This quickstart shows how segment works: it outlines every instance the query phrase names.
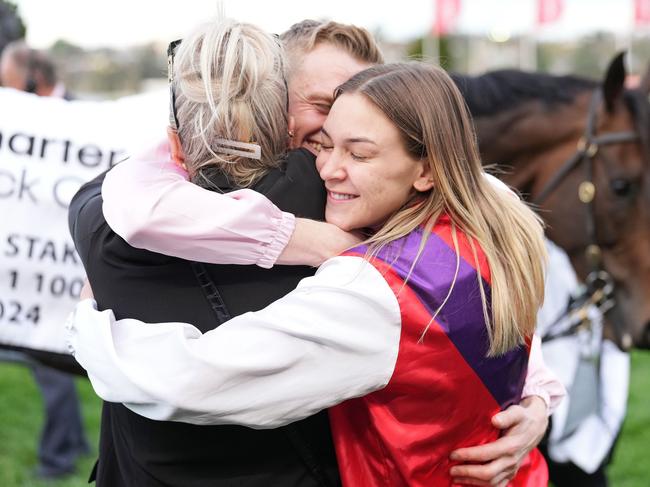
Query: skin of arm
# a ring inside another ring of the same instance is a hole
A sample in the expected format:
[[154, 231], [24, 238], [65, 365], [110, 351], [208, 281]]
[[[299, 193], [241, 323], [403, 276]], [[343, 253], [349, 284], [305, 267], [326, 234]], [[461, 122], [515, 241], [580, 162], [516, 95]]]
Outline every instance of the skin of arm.
[[319, 266], [326, 260], [358, 244], [363, 240], [361, 236], [353, 232], [346, 232], [331, 224], [302, 218], [296, 218], [294, 231], [291, 236], [288, 243], [278, 258], [275, 264], [288, 265], [309, 265], [315, 267]]

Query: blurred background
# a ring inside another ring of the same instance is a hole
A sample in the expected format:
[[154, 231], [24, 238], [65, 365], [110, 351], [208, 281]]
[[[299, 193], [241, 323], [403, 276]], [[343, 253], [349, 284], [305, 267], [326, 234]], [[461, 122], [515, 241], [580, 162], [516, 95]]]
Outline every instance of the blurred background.
[[165, 83], [165, 47], [171, 40], [182, 37], [195, 25], [214, 16], [220, 5], [225, 9], [227, 15], [254, 23], [272, 32], [282, 32], [295, 22], [304, 18], [329, 19], [361, 25], [370, 30], [380, 42], [388, 61], [424, 56], [430, 59], [438, 59], [447, 70], [474, 74], [497, 68], [510, 67], [553, 73], [570, 73], [599, 78], [616, 51], [628, 50], [628, 68], [633, 72], [641, 72], [650, 56], [650, 3], [644, 0], [552, 0], [541, 2], [534, 0], [452, 0], [437, 3], [433, 0], [363, 1], [330, 0], [326, 2], [239, 0], [187, 0], [183, 2], [143, 0], [136, 2], [117, 0], [110, 2], [71, 0], [48, 2], [36, 0], [13, 0], [6, 3], [15, 5], [28, 44], [32, 47], [46, 50], [56, 62], [66, 86], [79, 97], [95, 98], [114, 97], [150, 90]]
[[[57, 0], [0, 0], [0, 49], [11, 40], [24, 38], [30, 47], [44, 51], [54, 62], [67, 89], [81, 100], [107, 100], [166, 88], [166, 45], [172, 40], [182, 37], [199, 22], [213, 18], [221, 8], [230, 17], [256, 24], [269, 31], [281, 33], [294, 23], [306, 18], [334, 20], [364, 26], [377, 37], [388, 61], [422, 59], [440, 64], [447, 70], [471, 75], [504, 67], [556, 74], [575, 74], [600, 80], [615, 52], [625, 51], [630, 84], [636, 83], [650, 62], [650, 0], [428, 0], [368, 1], [330, 0], [325, 2], [242, 0], [127, 1]], [[90, 451], [80, 457], [75, 471], [61, 479], [43, 479], [33, 473], [38, 461], [38, 437], [44, 421], [41, 396], [25, 365], [0, 361], [0, 486], [85, 486], [96, 452], [101, 404], [85, 379], [76, 379]], [[650, 442], [650, 352], [633, 350], [627, 415], [607, 469], [611, 486], [649, 486], [650, 466], [646, 458]]]

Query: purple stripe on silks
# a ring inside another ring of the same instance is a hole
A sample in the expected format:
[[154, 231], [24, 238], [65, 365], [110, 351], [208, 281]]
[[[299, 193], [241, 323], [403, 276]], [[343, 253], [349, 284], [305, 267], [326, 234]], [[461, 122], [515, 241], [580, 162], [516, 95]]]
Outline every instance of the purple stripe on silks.
[[[449, 298], [435, 319], [470, 366], [480, 378], [502, 409], [519, 402], [527, 370], [528, 354], [524, 346], [497, 357], [486, 357], [489, 345], [476, 269], [461, 257], [457, 280]], [[454, 277], [456, 265], [456, 252], [443, 240], [432, 232], [416, 265], [410, 275], [407, 283], [432, 316], [446, 297]], [[422, 231], [415, 231], [406, 237], [394, 242], [380, 251], [377, 257], [392, 267], [402, 279], [406, 279], [421, 243]], [[490, 302], [490, 287], [483, 279], [483, 285], [488, 303]], [[361, 246], [351, 250], [362, 255], [366, 253], [367, 247]], [[423, 330], [427, 323], [422, 323]]]

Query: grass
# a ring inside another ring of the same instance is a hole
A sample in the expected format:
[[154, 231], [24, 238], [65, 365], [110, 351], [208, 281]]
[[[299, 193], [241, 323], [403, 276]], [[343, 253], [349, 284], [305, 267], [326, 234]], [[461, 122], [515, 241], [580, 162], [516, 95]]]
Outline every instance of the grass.
[[[34, 479], [31, 473], [36, 465], [36, 452], [37, 440], [43, 418], [40, 397], [28, 369], [21, 365], [0, 363], [0, 446], [0, 487], [78, 487], [87, 486], [87, 478], [95, 459], [100, 417], [100, 402], [85, 379], [77, 380], [78, 391], [81, 399], [86, 429], [93, 451], [90, 456], [81, 459], [77, 466], [77, 474], [56, 482], [44, 482]], [[634, 352], [632, 356], [632, 379], [628, 415], [609, 471], [612, 487], [647, 487], [650, 475], [650, 463], [646, 459], [650, 442], [650, 352]]]
[[634, 352], [632, 356], [632, 372], [627, 416], [623, 426], [623, 430], [615, 450], [613, 462], [609, 470], [611, 485], [615, 487], [627, 487], [648, 486], [650, 474], [650, 463], [647, 459], [648, 452], [650, 447], [650, 352]]
[[91, 454], [80, 459], [77, 464], [77, 473], [62, 480], [49, 482], [36, 480], [32, 473], [37, 464], [37, 446], [39, 435], [43, 422], [43, 414], [42, 403], [39, 392], [28, 368], [18, 364], [0, 363], [0, 439], [0, 487], [75, 487], [88, 486], [87, 479], [96, 458], [101, 407], [101, 402], [97, 397], [86, 379], [78, 378], [77, 388], [82, 405], [85, 427], [92, 450]]

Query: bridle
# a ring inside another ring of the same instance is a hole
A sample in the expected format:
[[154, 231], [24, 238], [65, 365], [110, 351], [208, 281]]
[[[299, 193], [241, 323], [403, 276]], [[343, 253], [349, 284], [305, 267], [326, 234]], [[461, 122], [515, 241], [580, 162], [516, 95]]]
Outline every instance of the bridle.
[[[586, 212], [586, 228], [589, 242], [584, 249], [586, 259], [591, 269], [585, 281], [586, 288], [582, 295], [575, 299], [564, 314], [557, 319], [556, 323], [568, 316], [576, 317], [574, 324], [558, 333], [553, 333], [553, 326], [542, 340], [546, 341], [575, 333], [578, 329], [588, 325], [587, 309], [592, 305], [596, 306], [603, 314], [610, 310], [615, 304], [614, 290], [615, 286], [611, 276], [602, 266], [602, 249], [597, 240], [594, 201], [596, 189], [593, 179], [593, 170], [594, 162], [598, 155], [600, 147], [605, 146], [637, 141], [640, 137], [637, 131], [625, 131], [596, 134], [598, 108], [603, 103], [603, 94], [601, 89], [595, 89], [592, 94], [584, 133], [577, 144], [576, 152], [562, 165], [558, 171], [544, 186], [540, 192], [531, 202], [536, 205], [543, 203], [558, 187], [570, 172], [582, 165], [584, 172], [584, 179], [578, 187], [578, 197], [585, 206]], [[623, 327], [621, 323], [613, 323], [617, 340], [624, 349], [630, 348], [632, 344], [631, 336]]]

